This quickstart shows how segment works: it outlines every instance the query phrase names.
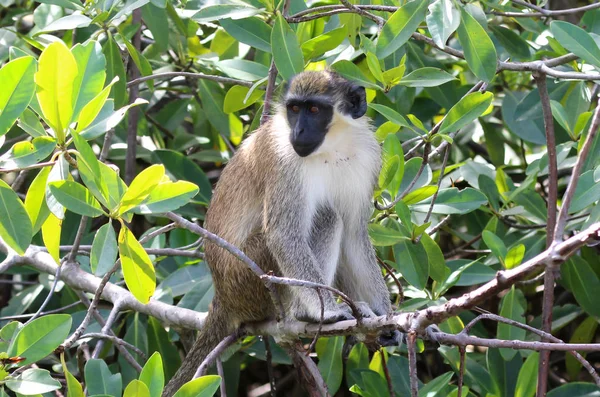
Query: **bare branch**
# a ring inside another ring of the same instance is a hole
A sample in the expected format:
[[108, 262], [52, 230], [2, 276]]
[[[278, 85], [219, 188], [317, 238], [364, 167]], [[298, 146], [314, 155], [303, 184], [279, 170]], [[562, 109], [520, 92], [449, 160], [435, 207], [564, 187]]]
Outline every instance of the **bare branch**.
[[408, 360], [409, 358], [409, 373], [410, 383], [411, 397], [418, 397], [418, 382], [417, 371], [416, 364], [417, 366], [416, 355], [416, 342], [417, 336], [416, 332], [412, 331], [407, 334]]
[[143, 82], [156, 79], [171, 79], [177, 77], [183, 77], [208, 80], [224, 84], [239, 85], [250, 88], [253, 84], [252, 82], [230, 78], [212, 75], [208, 75], [203, 73], [183, 72], [167, 72], [163, 73], [159, 73], [148, 76], [144, 76], [133, 80], [127, 83], [127, 87], [138, 85]]
[[199, 377], [204, 376], [209, 368], [212, 364], [227, 348], [236, 343], [239, 338], [243, 336], [243, 332], [237, 331], [232, 334], [228, 336], [224, 339], [206, 356], [204, 360], [198, 368], [193, 378], [195, 379]]

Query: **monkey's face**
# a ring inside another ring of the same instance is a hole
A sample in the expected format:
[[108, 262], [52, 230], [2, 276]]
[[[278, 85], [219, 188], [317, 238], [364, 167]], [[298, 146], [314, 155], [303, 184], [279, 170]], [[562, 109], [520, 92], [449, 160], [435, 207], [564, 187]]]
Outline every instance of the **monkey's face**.
[[306, 157], [315, 151], [323, 143], [332, 119], [334, 109], [332, 104], [322, 98], [313, 98], [302, 99], [296, 98], [288, 100], [286, 104], [287, 117], [291, 132], [290, 139], [292, 146], [297, 154], [302, 157]]
[[290, 141], [295, 152], [301, 157], [305, 157], [315, 152], [323, 143], [329, 130], [332, 126], [333, 117], [335, 112], [353, 119], [358, 119], [364, 115], [367, 107], [365, 89], [349, 81], [330, 71], [304, 72], [294, 77], [288, 85], [285, 103], [287, 120], [290, 128]]

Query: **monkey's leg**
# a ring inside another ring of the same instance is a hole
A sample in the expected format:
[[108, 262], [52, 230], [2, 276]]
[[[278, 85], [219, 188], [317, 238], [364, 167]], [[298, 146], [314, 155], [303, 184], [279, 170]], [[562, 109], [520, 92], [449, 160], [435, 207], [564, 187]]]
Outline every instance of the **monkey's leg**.
[[318, 262], [321, 266], [323, 273], [325, 284], [329, 286], [333, 285], [336, 270], [340, 259], [343, 224], [340, 216], [330, 207], [321, 206], [317, 211], [314, 218], [310, 238], [309, 244]]

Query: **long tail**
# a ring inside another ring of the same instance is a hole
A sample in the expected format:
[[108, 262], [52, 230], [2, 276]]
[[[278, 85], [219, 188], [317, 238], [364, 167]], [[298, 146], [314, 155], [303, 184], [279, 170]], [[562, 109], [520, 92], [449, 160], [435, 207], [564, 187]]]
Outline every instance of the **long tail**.
[[171, 397], [182, 385], [191, 380], [198, 368], [209, 353], [226, 337], [233, 332], [227, 324], [227, 319], [220, 314], [221, 310], [213, 310], [214, 304], [213, 303], [203, 326], [192, 348], [188, 353], [179, 369], [166, 386], [161, 397]]

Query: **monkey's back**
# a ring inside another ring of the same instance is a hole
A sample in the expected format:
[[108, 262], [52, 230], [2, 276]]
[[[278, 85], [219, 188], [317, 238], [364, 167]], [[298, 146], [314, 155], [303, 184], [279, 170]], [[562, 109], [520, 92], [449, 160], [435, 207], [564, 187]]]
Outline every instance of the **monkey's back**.
[[[279, 275], [277, 264], [267, 248], [262, 229], [262, 218], [266, 185], [266, 177], [276, 172], [277, 164], [276, 154], [272, 149], [271, 137], [268, 133], [268, 122], [247, 138], [226, 166], [220, 176], [207, 212], [205, 226], [207, 230], [218, 235], [241, 250], [266, 272], [272, 271]], [[219, 305], [223, 305], [231, 316], [235, 327], [244, 322], [259, 321], [273, 317], [274, 311], [270, 297], [263, 283], [247, 266], [225, 250], [207, 242], [205, 248], [206, 260], [213, 276], [215, 287], [215, 300]]]

